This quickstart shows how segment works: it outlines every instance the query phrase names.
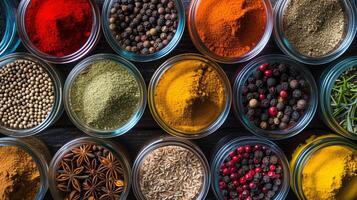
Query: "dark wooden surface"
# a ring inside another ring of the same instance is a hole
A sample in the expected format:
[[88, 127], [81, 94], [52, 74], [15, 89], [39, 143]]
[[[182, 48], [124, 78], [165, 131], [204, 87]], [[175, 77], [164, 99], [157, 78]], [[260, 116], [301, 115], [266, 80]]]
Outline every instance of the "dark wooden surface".
[[[132, 160], [133, 161], [141, 148], [146, 142], [156, 137], [167, 135], [156, 123], [153, 119], [148, 108], [144, 115], [137, 125], [128, 133], [120, 137], [109, 139], [112, 141], [116, 141], [122, 144], [128, 151]], [[64, 112], [59, 121], [46, 130], [36, 136], [44, 142], [48, 147], [53, 156], [60, 147], [66, 143], [76, 138], [86, 136], [86, 134], [80, 132], [70, 121]], [[232, 112], [222, 127], [215, 133], [205, 138], [193, 141], [201, 148], [206, 155], [207, 159], [210, 160], [211, 152], [212, 148], [216, 145], [217, 141], [229, 134], [234, 134], [237, 136], [252, 135], [245, 130], [241, 124], [234, 116]], [[323, 123], [317, 113], [312, 122], [305, 131], [294, 137], [276, 142], [284, 151], [289, 160], [293, 151], [298, 145], [313, 134], [322, 134], [332, 132]], [[175, 50], [167, 56], [159, 60], [147, 63], [134, 63], [141, 72], [147, 84], [151, 78], [155, 70], [167, 59], [173, 56], [184, 53], [198, 53], [192, 42], [186, 29], [183, 38]], [[103, 53], [114, 53], [105, 40], [103, 35], [96, 49], [90, 54]], [[224, 65], [221, 65], [231, 80], [233, 80], [235, 72], [245, 64]], [[260, 55], [276, 53], [281, 53], [277, 48], [272, 38], [265, 49]], [[56, 67], [65, 79], [68, 74], [76, 63], [72, 63], [67, 65], [57, 65]], [[309, 66], [317, 82], [319, 81], [321, 72], [324, 70], [326, 66]], [[354, 50], [357, 50], [356, 41], [347, 53], [345, 53], [343, 57], [354, 55]], [[297, 199], [291, 190], [287, 198], [287, 200], [293, 200]], [[215, 198], [210, 190], [207, 200], [214, 200]], [[52, 200], [51, 196], [48, 191], [45, 200]], [[26, 50], [20, 45], [18, 53]], [[128, 199], [135, 200], [132, 192]], [[187, 6], [190, 0], [184, 0]]]

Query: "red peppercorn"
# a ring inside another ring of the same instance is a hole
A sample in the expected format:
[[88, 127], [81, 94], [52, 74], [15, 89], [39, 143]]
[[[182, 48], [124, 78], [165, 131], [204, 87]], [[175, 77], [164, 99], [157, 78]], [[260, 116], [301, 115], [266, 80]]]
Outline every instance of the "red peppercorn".
[[259, 70], [262, 72], [265, 72], [269, 65], [268, 63], [265, 63], [259, 66]]
[[281, 174], [275, 174], [275, 177], [273, 178], [279, 179], [281, 176]]
[[289, 97], [288, 96], [288, 92], [284, 90], [281, 90], [280, 93], [280, 97], [285, 98]]
[[256, 150], [260, 150], [261, 148], [261, 146], [259, 145], [255, 145], [254, 148]]
[[233, 184], [235, 187], [239, 187], [240, 184], [239, 183], [236, 179], [234, 182], [233, 180]]
[[233, 173], [230, 175], [230, 179], [233, 180], [237, 180], [238, 179], [238, 175], [235, 173]]
[[235, 167], [231, 167], [230, 169], [230, 173], [234, 173], [237, 172], [238, 169]]
[[234, 165], [235, 164], [231, 161], [230, 161], [225, 164], [229, 167], [233, 167]]
[[274, 165], [270, 165], [269, 169], [271, 170], [269, 171], [275, 171], [276, 170], [276, 166]]
[[245, 152], [250, 153], [251, 149], [252, 148], [248, 145], [246, 146], [245, 146], [244, 150], [245, 148]]
[[230, 157], [234, 157], [236, 154], [236, 152], [234, 151], [230, 153], [229, 154]]
[[227, 185], [224, 181], [220, 181], [222, 182], [219, 182], [219, 186], [222, 190], [223, 189], [227, 187]]
[[255, 175], [255, 171], [253, 170], [251, 170], [248, 172], [250, 176], [254, 176]]
[[270, 107], [268, 110], [269, 115], [273, 117], [277, 116], [278, 112], [278, 109], [275, 107]]
[[239, 186], [236, 188], [236, 190], [240, 195], [243, 191], [243, 188]]
[[242, 186], [243, 190], [246, 190], [250, 187], [246, 184], [245, 184]]
[[227, 168], [224, 168], [226, 169], [222, 169], [224, 170], [222, 171], [224, 175], [228, 175], [230, 172], [231, 171]]
[[261, 101], [265, 99], [266, 99], [266, 95], [264, 94], [260, 94], [259, 96], [259, 100], [261, 100]]
[[264, 73], [265, 76], [267, 77], [271, 77], [273, 75], [273, 71], [271, 70], [266, 70]]
[[262, 172], [262, 168], [258, 167], [259, 168], [255, 168], [255, 172], [258, 173]]
[[239, 157], [238, 156], [234, 156], [232, 159], [233, 162], [236, 163], [239, 161]]
[[253, 160], [254, 164], [259, 164], [259, 160], [255, 158]]
[[250, 157], [249, 153], [244, 153], [243, 157], [245, 158], [249, 158]]
[[247, 180], [251, 180], [252, 178], [252, 177], [249, 173], [245, 175], [245, 179]]
[[265, 187], [263, 187], [262, 190], [263, 193], [267, 193], [268, 191], [269, 190]]
[[252, 198], [253, 197], [249, 196], [244, 200], [252, 200]]
[[244, 147], [238, 147], [237, 150], [238, 153], [240, 154], [244, 153]]
[[275, 177], [275, 172], [269, 171], [268, 174], [269, 177]]
[[223, 170], [225, 167], [226, 169], [225, 163], [223, 163], [220, 168]]
[[256, 183], [255, 185], [252, 181], [249, 185], [249, 186], [251, 189], [255, 189], [256, 187]]
[[241, 177], [239, 181], [240, 181], [241, 184], [245, 184], [246, 180], [246, 178], [245, 177]]

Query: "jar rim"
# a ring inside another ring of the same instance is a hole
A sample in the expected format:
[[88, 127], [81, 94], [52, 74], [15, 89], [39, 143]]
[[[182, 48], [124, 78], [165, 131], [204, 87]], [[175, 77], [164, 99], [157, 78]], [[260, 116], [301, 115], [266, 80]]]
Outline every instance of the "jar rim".
[[220, 166], [224, 161], [230, 152], [239, 147], [251, 144], [258, 144], [267, 146], [273, 150], [273, 151], [279, 158], [283, 167], [284, 172], [283, 179], [283, 183], [280, 189], [278, 194], [276, 195], [274, 199], [285, 199], [289, 192], [290, 186], [289, 187], [290, 179], [290, 166], [288, 161], [283, 151], [276, 144], [269, 140], [253, 136], [248, 136], [238, 137], [234, 135], [228, 135], [220, 140], [216, 145], [214, 153], [212, 154], [211, 165], [211, 174], [212, 176], [211, 187], [216, 198], [220, 199], [224, 199], [221, 194], [220, 190], [218, 186], [218, 181], [219, 181], [217, 172], [219, 173]]
[[[139, 121], [144, 113], [146, 107], [147, 101], [147, 93], [145, 81], [140, 72], [133, 63], [117, 55], [111, 54], [95, 54], [85, 59], [76, 65], [70, 73], [65, 83], [64, 90], [64, 103], [65, 109], [71, 121], [81, 130], [87, 134], [94, 137], [103, 138], [110, 138], [120, 136], [126, 133], [132, 129]], [[75, 80], [81, 73], [81, 72], [89, 67], [94, 63], [102, 60], [109, 60], [114, 62], [118, 64], [127, 71], [134, 77], [138, 84], [140, 92], [141, 97], [136, 110], [131, 117], [126, 123], [119, 127], [109, 130], [103, 130], [92, 127], [88, 125], [80, 119], [77, 115], [73, 110], [71, 104], [70, 105], [71, 99], [70, 92]]]
[[152, 61], [157, 60], [167, 55], [174, 50], [181, 40], [185, 30], [186, 19], [185, 10], [182, 0], [173, 0], [176, 6], [178, 17], [178, 26], [175, 34], [172, 40], [168, 44], [167, 46], [160, 50], [152, 54], [146, 55], [142, 55], [131, 52], [124, 49], [119, 45], [111, 32], [109, 28], [109, 23], [108, 18], [110, 10], [114, 0], [105, 0], [103, 5], [102, 14], [102, 26], [105, 37], [108, 43], [115, 52], [121, 56], [126, 58], [131, 61], [140, 62], [148, 62]]
[[71, 54], [60, 57], [48, 54], [41, 51], [32, 43], [27, 33], [26, 24], [25, 25], [26, 19], [26, 13], [27, 9], [31, 2], [31, 0], [22, 0], [19, 5], [17, 13], [17, 25], [18, 33], [24, 46], [28, 51], [41, 58], [51, 63], [58, 64], [65, 64], [73, 62], [78, 60], [85, 56], [93, 50], [99, 41], [100, 35], [101, 19], [99, 9], [95, 1], [96, 0], [86, 0], [90, 3], [92, 12], [93, 18], [91, 33], [86, 42], [81, 48]]
[[181, 147], [193, 153], [201, 162], [204, 173], [202, 186], [201, 190], [197, 199], [205, 199], [208, 193], [211, 180], [209, 164], [203, 152], [197, 145], [192, 142], [185, 139], [177, 138], [170, 136], [161, 136], [151, 141], [147, 144], [139, 151], [138, 155], [134, 161], [132, 175], [133, 173], [133, 187], [134, 195], [139, 199], [145, 199], [142, 193], [140, 188], [139, 177], [140, 168], [145, 158], [153, 151], [162, 147], [172, 146], [176, 146]]
[[345, 52], [346, 52], [351, 45], [355, 37], [357, 28], [356, 24], [357, 18], [356, 14], [354, 10], [355, 7], [353, 1], [345, 0], [340, 0], [343, 4], [348, 22], [345, 26], [345, 35], [343, 39], [335, 50], [326, 55], [319, 57], [311, 57], [304, 55], [299, 52], [290, 44], [288, 39], [285, 37], [283, 27], [283, 18], [284, 12], [287, 6], [290, 1], [284, 0], [278, 0], [274, 8], [274, 27], [273, 34], [277, 45], [280, 49], [285, 54], [294, 59], [305, 64], [314, 65], [319, 65], [328, 63], [336, 59], [341, 56]]
[[265, 31], [263, 35], [257, 45], [244, 55], [239, 57], [226, 57], [218, 55], [208, 49], [204, 43], [199, 36], [196, 27], [196, 21], [195, 19], [198, 7], [201, 0], [192, 0], [189, 7], [188, 20], [188, 27], [189, 33], [193, 43], [198, 50], [203, 54], [209, 57], [213, 60], [220, 63], [229, 64], [242, 63], [252, 59], [260, 53], [265, 48], [269, 41], [273, 31], [273, 9], [270, 0], [261, 0], [264, 5], [267, 17]]
[[53, 84], [54, 94], [54, 102], [51, 110], [44, 121], [43, 121], [38, 125], [32, 128], [28, 129], [14, 129], [0, 125], [0, 132], [3, 134], [14, 137], [26, 137], [35, 135], [44, 130], [50, 126], [58, 120], [61, 115], [63, 111], [62, 98], [63, 94], [62, 89], [63, 89], [62, 82], [62, 78], [56, 69], [50, 64], [30, 54], [26, 53], [13, 53], [6, 56], [0, 58], [0, 68], [3, 68], [7, 63], [12, 62], [18, 60], [27, 60], [36, 63], [44, 69], [51, 79]]
[[[242, 68], [237, 75], [234, 82], [233, 89], [234, 102], [233, 103], [233, 109], [236, 116], [244, 126], [248, 130], [255, 135], [259, 137], [267, 138], [273, 140], [279, 140], [289, 138], [294, 136], [298, 134], [304, 130], [309, 124], [312, 120], [316, 112], [318, 103], [318, 94], [314, 91], [318, 91], [316, 83], [314, 78], [310, 71], [302, 64], [292, 59], [287, 56], [278, 54], [269, 54], [257, 58], [253, 60]], [[242, 87], [245, 83], [254, 70], [255, 70], [262, 64], [266, 63], [270, 63], [271, 61], [276, 62], [281, 62], [289, 64], [300, 72], [304, 74], [305, 79], [309, 84], [309, 95], [308, 108], [306, 109], [304, 114], [295, 125], [287, 129], [281, 130], [264, 130], [252, 124], [245, 114], [246, 113], [241, 112], [244, 108], [241, 100], [243, 92]]]
[[40, 200], [44, 198], [49, 186], [48, 177], [48, 170], [49, 168], [47, 159], [45, 155], [45, 153], [46, 153], [50, 152], [46, 149], [47, 152], [40, 152], [34, 148], [32, 146], [30, 142], [26, 142], [26, 140], [34, 140], [39, 143], [40, 143], [42, 147], [47, 147], [39, 140], [35, 138], [26, 138], [25, 140], [16, 138], [4, 137], [5, 138], [0, 138], [0, 147], [3, 146], [10, 146], [19, 148], [24, 151], [29, 155], [30, 155], [33, 160], [36, 164], [36, 166], [38, 169], [40, 176], [40, 187], [36, 195], [36, 199]]
[[18, 38], [16, 24], [16, 19], [15, 17], [16, 9], [13, 1], [9, 0], [5, 0], [0, 2], [0, 6], [1, 8], [2, 6], [5, 17], [5, 21], [4, 32], [2, 36], [2, 38], [0, 38], [0, 56], [6, 55], [6, 54], [14, 52], [16, 50], [20, 43], [20, 39]]
[[[148, 95], [149, 107], [151, 112], [154, 119], [163, 130], [173, 136], [185, 139], [199, 139], [207, 136], [213, 133], [221, 127], [227, 118], [230, 110], [232, 99], [232, 94], [231, 89], [230, 82], [227, 76], [221, 67], [216, 63], [207, 57], [199, 54], [189, 53], [181, 54], [168, 59], [157, 69], [151, 79], [149, 84]], [[155, 99], [155, 94], [157, 86], [161, 78], [167, 71], [169, 69], [175, 66], [175, 64], [185, 60], [197, 60], [208, 64], [215, 69], [220, 76], [223, 85], [225, 89], [225, 105], [217, 119], [208, 126], [203, 129], [193, 133], [175, 129], [166, 123], [161, 117], [158, 113], [156, 106]]]
[[333, 130], [343, 136], [353, 140], [357, 140], [357, 134], [352, 133], [345, 129], [340, 125], [332, 114], [331, 103], [331, 95], [332, 89], [336, 81], [342, 74], [348, 70], [353, 68], [357, 68], [357, 56], [353, 56], [342, 60], [336, 63], [332, 64], [325, 70], [321, 76], [319, 95], [320, 97], [320, 108], [319, 110], [324, 121], [326, 125], [327, 125]]

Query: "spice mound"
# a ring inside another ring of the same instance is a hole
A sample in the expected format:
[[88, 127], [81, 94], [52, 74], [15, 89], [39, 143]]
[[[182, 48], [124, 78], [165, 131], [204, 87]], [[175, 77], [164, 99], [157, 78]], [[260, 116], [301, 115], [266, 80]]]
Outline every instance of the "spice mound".
[[204, 62], [196, 60], [185, 60], [176, 63], [163, 74], [158, 83], [155, 94], [155, 105], [159, 115], [166, 124], [174, 128], [187, 134], [199, 132], [208, 127], [215, 122], [223, 110], [226, 102], [224, 84], [220, 74], [215, 68]]
[[280, 192], [284, 175], [283, 171], [284, 171], [281, 160], [277, 154], [268, 146], [257, 144], [253, 144], [249, 145], [241, 146], [229, 153], [220, 168], [219, 177], [220, 175], [219, 186], [224, 199], [274, 199], [276, 195]]
[[56, 187], [60, 192], [62, 196], [65, 200], [80, 199], [93, 199], [91, 200], [100, 199], [120, 199], [121, 196], [126, 187], [125, 173], [127, 173], [124, 169], [122, 164], [114, 154], [108, 149], [102, 146], [93, 144], [85, 144], [71, 149], [59, 162], [56, 177]]
[[283, 14], [283, 31], [288, 40], [298, 52], [306, 56], [315, 57], [321, 57], [329, 54], [339, 47], [346, 34], [346, 27], [348, 22], [342, 0], [322, 0], [318, 1], [312, 0], [290, 0]]
[[92, 8], [89, 0], [31, 0], [26, 12], [25, 21], [27, 34], [33, 45], [41, 51], [52, 56], [63, 57], [74, 53], [80, 49], [87, 41], [91, 33], [93, 21], [93, 17]]
[[166, 47], [174, 37], [179, 23], [178, 18], [178, 13], [175, 2], [174, 0], [153, 0], [149, 1], [135, 0], [131, 1], [123, 0], [115, 0], [111, 7], [109, 19], [109, 28], [121, 48], [137, 54], [144, 55], [152, 54]]
[[146, 199], [155, 200], [167, 199], [168, 200], [196, 200], [202, 189], [204, 174], [203, 164], [196, 154], [190, 150], [179, 146], [175, 146], [166, 146], [158, 148], [149, 153], [143, 160], [139, 170], [140, 183], [140, 188], [142, 193]]
[[241, 57], [245, 55], [257, 46], [257, 45], [261, 40], [265, 32], [267, 20], [267, 14], [263, 0], [218, 0], [205, 0], [199, 2], [195, 18], [195, 23], [198, 34], [201, 40], [209, 50], [218, 55], [224, 57]]
[[34, 200], [40, 188], [40, 173], [37, 165], [33, 159], [28, 153], [21, 149], [17, 147], [11, 146], [1, 146], [0, 149], [0, 188], [0, 200], [11, 200], [15, 199], [30, 200]]
[[93, 128], [105, 130], [110, 130], [118, 128], [126, 124], [132, 117], [138, 109], [141, 96], [139, 84], [135, 76], [127, 68], [116, 62], [109, 60], [100, 60], [90, 65], [76, 77], [70, 92], [70, 100], [71, 108], [82, 121]]
[[52, 80], [47, 72], [43, 67], [36, 63], [28, 60], [23, 60], [19, 59], [4, 65], [0, 67], [0, 125], [12, 129], [29, 129], [40, 125], [47, 118], [51, 111], [54, 103], [54, 88]]
[[284, 63], [264, 63], [254, 70], [245, 83], [242, 89], [242, 102], [245, 108], [244, 112], [252, 124], [266, 130], [283, 130], [293, 127], [303, 116], [308, 107], [309, 95], [308, 83], [297, 67]]
[[302, 172], [302, 186], [304, 194], [307, 200], [353, 200], [357, 199], [357, 151], [350, 148], [350, 147], [338, 145], [324, 147], [313, 153], [305, 165]]
[[353, 134], [357, 134], [357, 66], [354, 66], [344, 72], [338, 77], [333, 86], [331, 96], [331, 107], [333, 112], [332, 115], [342, 128], [349, 132]]

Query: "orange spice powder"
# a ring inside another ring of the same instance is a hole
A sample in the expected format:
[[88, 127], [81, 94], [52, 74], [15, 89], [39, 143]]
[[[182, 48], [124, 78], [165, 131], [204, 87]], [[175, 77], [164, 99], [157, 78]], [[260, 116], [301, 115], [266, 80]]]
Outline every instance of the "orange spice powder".
[[199, 36], [208, 49], [217, 55], [224, 57], [240, 57], [245, 55], [259, 43], [264, 34], [266, 28], [267, 16], [263, 0], [201, 0], [197, 9], [195, 23]]

